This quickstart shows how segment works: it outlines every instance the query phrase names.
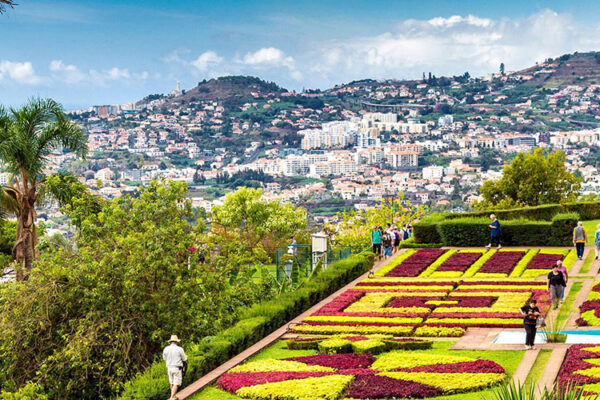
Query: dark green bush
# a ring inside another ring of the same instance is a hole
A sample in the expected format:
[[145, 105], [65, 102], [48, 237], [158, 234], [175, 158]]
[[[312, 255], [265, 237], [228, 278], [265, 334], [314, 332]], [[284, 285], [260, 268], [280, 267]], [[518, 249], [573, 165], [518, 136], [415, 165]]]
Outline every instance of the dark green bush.
[[[372, 268], [374, 260], [373, 253], [364, 253], [334, 263], [305, 284], [301, 289], [281, 295], [277, 298], [257, 304], [242, 312], [240, 321], [217, 336], [207, 337], [196, 343], [185, 347], [189, 358], [188, 369], [183, 386], [186, 386], [261, 339], [310, 307], [325, 298]], [[129, 400], [157, 400], [167, 398], [169, 394], [169, 387], [164, 362], [158, 358], [148, 369], [127, 383], [123, 392], [119, 398]]]
[[428, 349], [432, 348], [433, 342], [434, 341], [428, 340], [402, 341], [399, 341], [387, 339], [383, 339], [384, 344], [385, 343], [388, 350], [419, 350]]
[[443, 246], [443, 244], [441, 243], [416, 243], [414, 236], [406, 240], [401, 241], [399, 245], [399, 248], [438, 248]]
[[529, 207], [525, 207], [507, 210], [500, 210], [492, 209], [483, 211], [464, 213], [442, 213], [436, 214], [436, 218], [448, 219], [452, 219], [468, 217], [488, 217], [493, 212], [499, 220], [524, 219], [539, 221], [550, 221], [555, 215], [563, 213], [577, 213], [584, 220], [600, 219], [600, 202], [574, 202], [576, 203], [551, 204]]
[[[515, 246], [568, 245], [569, 243], [559, 240], [562, 236], [553, 236], [554, 223], [543, 221], [513, 220], [501, 222], [502, 229], [501, 240], [502, 245]], [[489, 220], [484, 218], [463, 218], [444, 221], [438, 225], [438, 229], [442, 242], [446, 246], [458, 246], [462, 247], [477, 246], [483, 246], [489, 243], [490, 235]]]
[[560, 245], [570, 245], [572, 242], [572, 236], [573, 230], [577, 224], [580, 218], [580, 214], [575, 213], [556, 214], [552, 219], [552, 235], [551, 244], [559, 246]]

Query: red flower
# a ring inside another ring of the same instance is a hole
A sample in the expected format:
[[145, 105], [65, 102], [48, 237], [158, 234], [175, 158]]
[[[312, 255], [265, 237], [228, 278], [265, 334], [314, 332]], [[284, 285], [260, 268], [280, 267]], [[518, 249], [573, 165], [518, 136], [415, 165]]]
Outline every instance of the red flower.
[[508, 251], [504, 252], [498, 251], [482, 266], [478, 272], [485, 273], [502, 273], [509, 274], [514, 268], [519, 261], [525, 254], [525, 252], [519, 251]]
[[442, 389], [416, 382], [395, 379], [383, 376], [369, 375], [358, 375], [345, 396], [349, 398], [367, 399], [402, 398], [422, 398], [439, 396], [444, 393]]
[[350, 353], [348, 354], [316, 355], [302, 357], [286, 358], [287, 361], [295, 361], [310, 365], [316, 365], [338, 369], [348, 369], [367, 368], [375, 361], [375, 357], [370, 354], [354, 354]]
[[463, 253], [456, 253], [446, 260], [441, 266], [437, 268], [437, 271], [458, 271], [463, 272], [467, 270], [471, 265], [481, 257], [483, 253], [479, 252], [465, 252]]

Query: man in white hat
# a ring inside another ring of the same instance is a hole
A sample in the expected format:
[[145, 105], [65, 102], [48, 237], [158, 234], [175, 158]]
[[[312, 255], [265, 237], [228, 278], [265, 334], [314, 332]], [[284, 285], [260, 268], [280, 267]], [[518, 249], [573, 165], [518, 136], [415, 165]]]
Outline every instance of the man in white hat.
[[176, 394], [178, 389], [182, 383], [184, 362], [187, 361], [187, 357], [182, 347], [178, 345], [180, 341], [176, 335], [172, 335], [169, 341], [170, 345], [166, 346], [163, 352], [163, 359], [165, 360], [168, 374], [171, 392], [170, 400], [177, 400]]

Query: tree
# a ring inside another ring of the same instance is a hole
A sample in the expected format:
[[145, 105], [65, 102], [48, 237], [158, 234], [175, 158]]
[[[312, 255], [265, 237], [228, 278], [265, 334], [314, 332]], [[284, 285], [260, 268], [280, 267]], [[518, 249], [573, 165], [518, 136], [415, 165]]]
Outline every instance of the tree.
[[6, 6], [13, 8], [14, 5], [18, 5], [12, 0], [0, 0], [0, 14], [4, 13], [6, 9]]
[[504, 76], [505, 74], [505, 64], [502, 62], [500, 65], [500, 66], [499, 70], [501, 75]]
[[519, 153], [510, 164], [504, 167], [502, 179], [495, 181], [485, 181], [481, 188], [483, 200], [474, 206], [482, 210], [493, 208], [513, 208], [523, 206], [534, 206], [552, 203], [562, 203], [576, 200], [578, 195], [582, 180], [565, 169], [565, 153], [559, 151], [545, 155], [541, 148], [537, 148], [531, 153]]
[[36, 221], [37, 217], [35, 206], [49, 198], [62, 198], [61, 192], [49, 190], [58, 187], [47, 186], [43, 172], [46, 166], [47, 156], [54, 150], [65, 148], [84, 158], [87, 152], [86, 138], [77, 124], [69, 120], [58, 103], [50, 99], [32, 99], [20, 109], [12, 109], [8, 112], [0, 106], [0, 157], [14, 178], [9, 185], [2, 188], [4, 207], [15, 214], [17, 221], [17, 234], [13, 253], [18, 266], [16, 279], [21, 280], [30, 272], [35, 256], [35, 247], [37, 243]]
[[384, 228], [389, 223], [400, 227], [410, 222], [419, 220], [425, 213], [426, 209], [422, 206], [415, 207], [409, 201], [405, 201], [403, 193], [399, 193], [397, 198], [387, 199], [382, 199], [381, 203], [376, 207], [372, 207], [359, 211], [345, 211], [339, 215], [341, 220], [338, 226], [326, 225], [325, 231], [335, 238], [335, 243], [344, 246], [352, 246], [362, 250], [370, 245], [370, 234], [374, 226], [380, 226]]
[[263, 262], [268, 261], [262, 249], [269, 248], [274, 248], [286, 245], [290, 235], [306, 235], [307, 215], [305, 208], [296, 207], [290, 203], [281, 204], [275, 201], [261, 201], [262, 190], [242, 187], [234, 192], [227, 194], [223, 205], [215, 206], [212, 211], [212, 225], [206, 239], [213, 247], [218, 247], [221, 256], [230, 257], [236, 254], [247, 258], [246, 263]]
[[87, 204], [77, 201], [65, 212], [71, 217], [74, 211], [81, 223], [73, 251], [64, 245], [49, 246], [36, 262], [27, 281], [0, 285], [0, 391], [27, 388], [29, 382], [40, 385], [49, 399], [98, 399], [115, 398], [125, 381], [150, 364], [173, 331], [191, 343], [227, 328], [238, 319], [240, 309], [272, 295], [276, 288], [254, 279], [250, 273], [232, 276], [226, 262], [215, 264], [209, 256], [206, 264], [199, 265], [196, 250], [203, 223], [194, 226], [189, 222], [193, 217], [191, 202], [186, 196], [187, 186], [180, 182], [152, 182], [134, 198], [126, 196], [104, 202], [100, 213], [89, 212]]

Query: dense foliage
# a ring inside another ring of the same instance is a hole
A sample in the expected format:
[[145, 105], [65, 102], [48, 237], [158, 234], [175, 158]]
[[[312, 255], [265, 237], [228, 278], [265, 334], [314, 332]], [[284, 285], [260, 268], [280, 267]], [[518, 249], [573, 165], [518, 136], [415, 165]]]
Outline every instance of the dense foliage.
[[341, 220], [338, 226], [326, 225], [325, 228], [326, 232], [335, 238], [336, 244], [344, 246], [351, 246], [362, 249], [370, 246], [370, 237], [371, 232], [375, 226], [380, 226], [384, 229], [388, 223], [396, 226], [400, 229], [404, 225], [422, 218], [426, 210], [421, 206], [412, 206], [409, 200], [405, 202], [401, 193], [397, 199], [383, 199], [378, 207], [373, 207], [358, 211], [353, 210], [344, 212], [340, 214]]
[[195, 252], [190, 251], [197, 243], [203, 224], [193, 228], [189, 220], [193, 215], [184, 184], [171, 182], [163, 184], [153, 182], [135, 198], [125, 197], [106, 202], [98, 213], [89, 212], [89, 205], [84, 198], [76, 199], [67, 211], [77, 217], [80, 233], [76, 239], [76, 252], [65, 246], [50, 247], [35, 264], [28, 281], [0, 286], [0, 389], [13, 391], [29, 382], [41, 385], [49, 398], [97, 399], [111, 396], [122, 388], [123, 381], [148, 365], [170, 334], [175, 333], [189, 340], [213, 334], [235, 322], [240, 308], [270, 295], [271, 289], [252, 279], [253, 270], [220, 268], [214, 264], [198, 265]]
[[479, 209], [484, 210], [496, 207], [505, 209], [526, 206], [534, 206], [551, 203], [563, 203], [576, 200], [582, 180], [566, 170], [565, 163], [566, 158], [563, 152], [559, 151], [545, 155], [543, 149], [537, 148], [531, 153], [519, 153], [510, 164], [504, 167], [502, 179], [495, 181], [486, 181], [480, 189], [484, 200], [474, 205]]

